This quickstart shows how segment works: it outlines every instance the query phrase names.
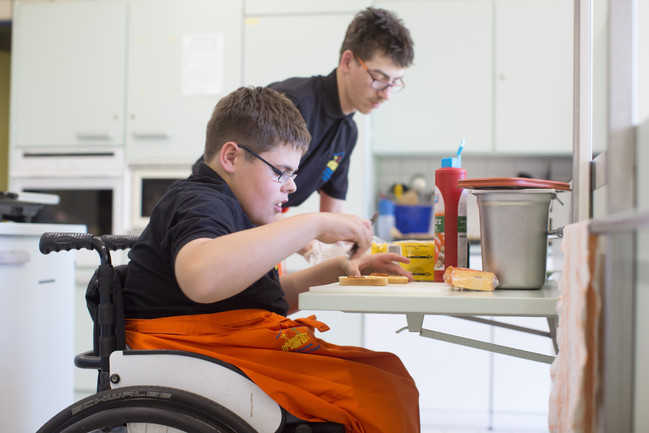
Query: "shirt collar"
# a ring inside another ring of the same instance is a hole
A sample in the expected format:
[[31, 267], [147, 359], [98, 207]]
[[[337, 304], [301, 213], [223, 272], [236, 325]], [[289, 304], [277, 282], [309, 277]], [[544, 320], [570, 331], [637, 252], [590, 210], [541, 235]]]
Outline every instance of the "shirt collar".
[[324, 109], [327, 116], [334, 118], [344, 118], [353, 116], [354, 112], [350, 113], [349, 115], [345, 115], [342, 111], [339, 96], [338, 86], [336, 73], [337, 67], [331, 73], [324, 77], [323, 82], [324, 93], [323, 101]]

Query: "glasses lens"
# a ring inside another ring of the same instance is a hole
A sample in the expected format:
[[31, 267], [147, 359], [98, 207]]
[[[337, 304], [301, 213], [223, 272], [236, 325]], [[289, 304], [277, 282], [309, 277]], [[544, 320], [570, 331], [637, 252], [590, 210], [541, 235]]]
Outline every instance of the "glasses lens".
[[405, 83], [401, 80], [399, 79], [392, 84], [392, 93], [397, 93], [404, 89], [405, 85]]
[[297, 173], [283, 172], [282, 173], [279, 177], [278, 180], [280, 183], [284, 183], [288, 182], [289, 179], [295, 179], [295, 178], [297, 175]]
[[396, 93], [400, 91], [404, 88], [404, 83], [402, 79], [397, 79], [391, 84], [385, 81], [375, 80], [371, 83], [371, 87], [376, 90], [381, 91], [391, 87], [391, 92]]

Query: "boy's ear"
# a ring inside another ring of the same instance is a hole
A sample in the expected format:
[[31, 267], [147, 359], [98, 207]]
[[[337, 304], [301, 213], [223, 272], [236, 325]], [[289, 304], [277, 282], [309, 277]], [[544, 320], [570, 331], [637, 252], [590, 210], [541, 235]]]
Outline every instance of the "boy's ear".
[[234, 173], [238, 151], [238, 146], [233, 142], [226, 142], [221, 148], [219, 155], [219, 162], [225, 171], [230, 174]]
[[349, 72], [351, 62], [355, 60], [355, 57], [352, 51], [348, 49], [349, 50], [345, 50], [341, 56], [339, 64], [339, 68], [340, 68], [342, 72], [347, 73]]

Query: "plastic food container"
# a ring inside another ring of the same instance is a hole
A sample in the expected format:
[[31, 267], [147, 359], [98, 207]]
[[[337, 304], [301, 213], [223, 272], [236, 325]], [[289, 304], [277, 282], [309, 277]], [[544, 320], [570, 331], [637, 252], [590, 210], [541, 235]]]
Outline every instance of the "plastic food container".
[[429, 233], [432, 210], [432, 205], [395, 205], [395, 224], [397, 229], [403, 234], [418, 233]]
[[556, 189], [483, 189], [470, 191], [476, 196], [480, 215], [480, 224], [482, 259], [483, 270], [495, 273], [500, 281], [498, 289], [539, 289], [546, 281], [546, 263], [548, 239], [549, 212], [552, 199], [556, 196]]

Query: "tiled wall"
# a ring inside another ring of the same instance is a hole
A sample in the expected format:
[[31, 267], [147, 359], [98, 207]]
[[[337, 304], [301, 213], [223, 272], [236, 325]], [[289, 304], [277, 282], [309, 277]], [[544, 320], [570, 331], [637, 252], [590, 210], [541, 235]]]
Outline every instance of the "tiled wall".
[[[467, 178], [510, 177], [518, 177], [522, 174], [535, 178], [567, 182], [571, 181], [572, 163], [571, 156], [478, 156], [464, 155], [462, 161], [462, 165], [467, 171]], [[398, 183], [409, 184], [414, 176], [421, 175], [426, 179], [428, 195], [432, 192], [435, 170], [441, 166], [441, 156], [405, 156], [401, 157], [389, 156], [376, 156], [374, 161], [375, 173], [375, 197], [389, 192], [392, 185]], [[553, 228], [569, 223], [570, 207], [569, 193], [562, 193], [560, 198], [564, 205], [553, 205]], [[471, 239], [479, 239], [479, 216], [476, 202], [473, 196], [469, 194], [468, 203], [468, 234]]]

